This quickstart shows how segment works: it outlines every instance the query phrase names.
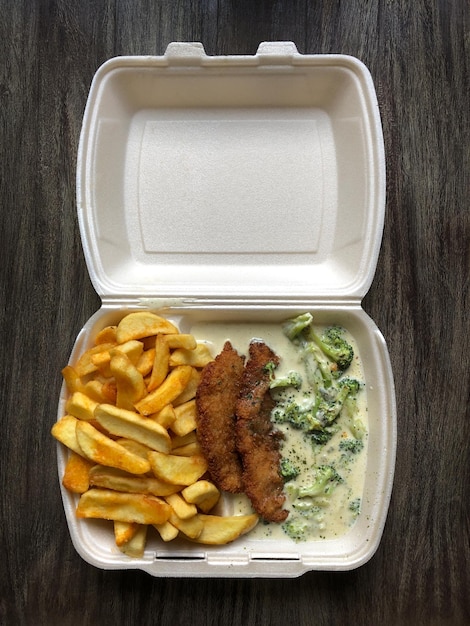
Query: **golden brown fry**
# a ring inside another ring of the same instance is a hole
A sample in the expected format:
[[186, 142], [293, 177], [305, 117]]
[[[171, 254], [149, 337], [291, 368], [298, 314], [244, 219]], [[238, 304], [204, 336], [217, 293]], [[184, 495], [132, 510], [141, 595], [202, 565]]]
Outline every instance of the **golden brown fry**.
[[91, 486], [99, 487], [121, 492], [147, 494], [164, 497], [175, 493], [181, 489], [181, 485], [173, 485], [162, 481], [154, 477], [133, 475], [118, 469], [99, 465], [96, 465], [89, 470], [89, 482]]
[[118, 407], [129, 410], [133, 410], [135, 404], [145, 396], [147, 392], [143, 377], [142, 375], [132, 363], [127, 355], [118, 351], [114, 351], [111, 358], [110, 367], [111, 372], [115, 379], [117, 388], [117, 398], [116, 403]]
[[184, 436], [196, 429], [196, 404], [195, 400], [191, 400], [174, 408], [175, 412], [176, 418], [171, 427], [172, 431], [179, 436]]
[[148, 453], [153, 450], [147, 446], [132, 439], [128, 438], [118, 438], [116, 441], [127, 450], [140, 457], [148, 461]]
[[192, 367], [184, 365], [175, 368], [171, 371], [163, 383], [157, 388], [140, 401], [135, 404], [137, 411], [144, 415], [149, 415], [158, 412], [168, 404], [170, 404], [182, 393], [188, 382], [191, 376]]
[[81, 420], [89, 421], [94, 419], [94, 411], [98, 404], [88, 396], [78, 391], [73, 393], [67, 402], [66, 409], [69, 414]]
[[81, 380], [81, 379], [74, 367], [68, 365], [62, 369], [62, 375], [66, 385], [68, 392], [71, 394], [78, 391], [79, 392], [85, 393], [85, 387]]
[[169, 364], [170, 350], [164, 334], [161, 334], [156, 336], [154, 358], [150, 379], [147, 386], [149, 392], [153, 391], [161, 385], [167, 376], [169, 369]]
[[173, 406], [175, 407], [195, 398], [197, 390], [201, 377], [201, 373], [194, 367], [192, 367], [191, 375], [187, 384], [185, 388], [181, 394], [173, 401]]
[[80, 446], [77, 439], [76, 432], [76, 425], [79, 420], [72, 416], [66, 415], [54, 424], [51, 430], [53, 437], [71, 450], [72, 450], [79, 455], [86, 456]]
[[139, 527], [139, 525], [135, 523], [124, 522], [118, 521], [114, 521], [114, 532], [116, 545], [119, 547], [129, 542], [135, 535]]
[[154, 475], [164, 481], [168, 483], [188, 486], [200, 478], [207, 470], [207, 464], [206, 459], [202, 456], [183, 457], [170, 454], [165, 454], [158, 452], [150, 452], [148, 458]]
[[80, 357], [75, 365], [75, 369], [78, 375], [78, 376], [82, 377], [97, 371], [97, 366], [92, 362], [92, 357], [102, 352], [107, 352], [117, 344], [111, 343], [105, 343], [103, 344], [96, 345], [85, 351]]
[[257, 525], [259, 517], [255, 514], [236, 516], [221, 516], [207, 515], [202, 513], [197, 515], [203, 524], [202, 531], [197, 537], [190, 538], [197, 543], [212, 545], [223, 545], [233, 541], [242, 535], [252, 530]]
[[180, 348], [175, 350], [171, 353], [169, 361], [170, 367], [174, 367], [178, 365], [189, 365], [201, 368], [203, 367], [213, 360], [213, 358], [207, 345], [202, 343], [197, 345], [196, 349], [188, 350], [184, 348]]
[[155, 524], [153, 525], [160, 535], [161, 539], [165, 542], [171, 541], [177, 537], [179, 533], [178, 529], [174, 526], [168, 521], [161, 524]]
[[81, 495], [76, 512], [77, 518], [96, 518], [142, 524], [161, 524], [168, 520], [171, 513], [171, 507], [164, 501], [154, 496], [137, 494], [121, 493], [110, 490], [93, 488]]
[[199, 480], [181, 491], [181, 494], [188, 503], [195, 504], [203, 513], [207, 513], [214, 508], [220, 497], [220, 492], [214, 484], [206, 480]]
[[166, 502], [171, 506], [174, 512], [178, 517], [180, 519], [188, 519], [192, 517], [197, 514], [197, 509], [195, 505], [186, 501], [179, 493], [175, 493], [169, 495], [165, 497]]
[[162, 452], [169, 452], [171, 448], [171, 439], [166, 429], [154, 420], [143, 417], [135, 412], [124, 409], [107, 404], [102, 404], [97, 407], [95, 411], [95, 419], [109, 432], [114, 435], [132, 439], [154, 450]]
[[177, 513], [171, 512], [169, 519], [170, 523], [189, 538], [194, 539], [200, 536], [203, 529], [203, 523], [198, 513], [189, 519], [181, 519], [175, 514]]
[[154, 348], [143, 351], [136, 364], [137, 369], [141, 373], [144, 378], [151, 373], [155, 357], [155, 349]]
[[98, 332], [95, 338], [95, 344], [112, 343], [117, 343], [116, 332], [117, 326], [113, 325], [109, 326], [103, 328], [102, 330]]
[[76, 438], [79, 446], [85, 456], [96, 463], [124, 470], [132, 474], [144, 474], [150, 471], [150, 465], [148, 461], [128, 451], [123, 447], [99, 431], [87, 422], [77, 420], [75, 429], [76, 433]]
[[119, 344], [123, 343], [132, 339], [140, 339], [154, 335], [161, 334], [173, 334], [178, 333], [178, 329], [169, 321], [149, 311], [138, 311], [127, 315], [122, 319], [118, 325], [116, 332], [116, 337]]
[[168, 404], [157, 413], [149, 416], [149, 418], [153, 419], [165, 428], [169, 428], [172, 425], [176, 418], [176, 415], [172, 404]]
[[89, 489], [89, 473], [94, 463], [92, 463], [78, 454], [72, 451], [69, 456], [66, 465], [62, 481], [63, 486], [71, 492], [80, 494], [83, 493]]
[[144, 524], [145, 525], [137, 525], [136, 531], [134, 535], [128, 542], [124, 543], [119, 546], [120, 551], [132, 558], [142, 558], [144, 554], [146, 542], [148, 525]]
[[197, 341], [193, 335], [189, 334], [177, 333], [179, 334], [167, 334], [165, 337], [168, 345], [170, 349], [183, 348], [189, 350], [194, 350], [197, 346]]

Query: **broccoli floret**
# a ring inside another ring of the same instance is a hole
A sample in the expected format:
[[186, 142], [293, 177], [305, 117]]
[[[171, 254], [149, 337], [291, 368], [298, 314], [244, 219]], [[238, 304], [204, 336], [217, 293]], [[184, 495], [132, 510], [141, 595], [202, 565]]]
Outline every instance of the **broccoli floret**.
[[306, 370], [307, 379], [310, 385], [316, 390], [321, 386], [327, 388], [333, 384], [334, 379], [338, 378], [351, 364], [354, 354], [353, 348], [344, 337], [344, 329], [338, 326], [332, 326], [326, 329], [321, 336], [316, 333], [313, 324], [313, 317], [309, 312], [286, 321], [283, 325], [283, 332], [293, 343], [299, 346]]
[[298, 429], [308, 432], [321, 429], [322, 425], [319, 420], [315, 417], [314, 412], [309, 410], [305, 410], [298, 404], [292, 401], [291, 403], [277, 406], [272, 413], [273, 420], [278, 423], [288, 423]]
[[308, 337], [317, 344], [326, 356], [337, 364], [339, 370], [343, 371], [347, 369], [350, 365], [354, 356], [354, 351], [351, 345], [344, 339], [344, 329], [338, 326], [334, 326], [327, 328], [320, 338], [310, 325], [308, 332]]
[[291, 519], [290, 517], [282, 526], [283, 530], [292, 540], [297, 542], [306, 540], [308, 533], [309, 528], [309, 524], [308, 520], [300, 517], [298, 517]]
[[270, 380], [270, 389], [284, 388], [289, 387], [293, 387], [297, 389], [301, 388], [302, 382], [302, 377], [297, 371], [291, 371], [286, 374], [287, 375], [282, 377], [276, 378], [273, 375]]
[[324, 429], [310, 433], [311, 442], [315, 446], [322, 446], [329, 442], [333, 435], [337, 432], [337, 428], [329, 427], [325, 427]]
[[354, 379], [347, 378], [339, 380], [337, 385], [327, 390], [321, 390], [322, 398], [318, 404], [316, 416], [324, 427], [334, 422], [341, 412], [345, 402], [349, 395], [356, 394], [360, 387], [360, 383]]
[[337, 485], [343, 481], [342, 477], [341, 477], [332, 465], [322, 465], [317, 468], [315, 472], [315, 478], [313, 482], [306, 487], [300, 487], [298, 491], [298, 498], [309, 497], [314, 497], [318, 496], [331, 495]]
[[283, 478], [285, 482], [289, 481], [297, 477], [300, 472], [299, 468], [296, 467], [290, 460], [286, 458], [282, 458], [280, 464], [280, 473]]
[[282, 328], [284, 333], [288, 338], [289, 340], [295, 342], [302, 333], [302, 332], [312, 324], [313, 318], [311, 314], [307, 312], [296, 317], [288, 320], [283, 324]]
[[339, 445], [340, 450], [346, 453], [357, 454], [362, 451], [364, 445], [362, 440], [356, 439], [342, 439]]
[[360, 514], [361, 504], [361, 500], [360, 498], [356, 498], [349, 503], [349, 509], [352, 513], [354, 517], [356, 517]]

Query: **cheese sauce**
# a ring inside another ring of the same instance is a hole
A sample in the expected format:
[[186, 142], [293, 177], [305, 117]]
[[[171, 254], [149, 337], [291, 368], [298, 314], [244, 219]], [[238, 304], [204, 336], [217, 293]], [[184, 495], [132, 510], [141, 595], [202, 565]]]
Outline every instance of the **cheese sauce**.
[[[266, 538], [280, 540], [290, 537], [296, 540], [316, 540], [337, 538], [349, 530], [360, 513], [367, 458], [367, 439], [368, 427], [367, 402], [362, 365], [355, 340], [346, 330], [343, 336], [354, 349], [354, 358], [345, 375], [362, 383], [357, 396], [357, 412], [353, 421], [351, 416], [340, 414], [334, 423], [336, 431], [325, 445], [312, 445], [311, 437], [286, 422], [278, 423], [273, 410], [274, 427], [285, 434], [280, 450], [282, 458], [291, 462], [299, 472], [297, 476], [285, 483], [286, 502], [284, 507], [290, 512], [287, 522], [300, 523], [303, 529], [302, 537], [292, 537], [283, 524], [261, 523], [250, 533], [250, 539]], [[280, 363], [275, 372], [276, 378], [284, 376], [295, 370], [302, 376], [303, 384], [299, 390], [273, 391], [275, 400], [285, 394], [298, 403], [308, 403], [309, 388], [305, 380], [305, 368], [298, 349], [283, 333], [281, 324], [268, 324], [212, 323], [197, 323], [191, 330], [196, 339], [208, 343], [214, 357], [222, 350], [225, 341], [229, 340], [240, 354], [247, 355], [249, 343], [254, 339], [262, 339], [280, 358]], [[299, 498], [297, 494], [311, 485], [317, 475], [317, 469], [322, 466], [334, 467], [336, 480], [328, 482], [327, 492], [331, 489], [330, 493]], [[231, 496], [231, 514], [252, 512], [250, 502], [244, 495]], [[319, 335], [325, 327], [314, 325]]]

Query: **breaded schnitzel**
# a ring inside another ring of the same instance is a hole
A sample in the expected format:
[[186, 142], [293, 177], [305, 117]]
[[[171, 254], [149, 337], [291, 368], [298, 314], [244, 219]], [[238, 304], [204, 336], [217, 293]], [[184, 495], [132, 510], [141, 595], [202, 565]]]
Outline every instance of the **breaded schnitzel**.
[[242, 471], [241, 461], [236, 447], [235, 414], [237, 401], [244, 369], [244, 357], [238, 354], [227, 340], [221, 353], [203, 369], [196, 395], [197, 417], [197, 436], [208, 463], [209, 471], [214, 482], [220, 489], [234, 493], [243, 492]]
[[279, 364], [279, 357], [262, 341], [252, 341], [249, 348], [249, 359], [244, 370], [242, 384], [236, 410], [237, 417], [236, 428], [238, 449], [242, 458], [243, 472], [243, 487], [257, 513], [269, 522], [282, 522], [288, 517], [288, 511], [283, 509], [285, 498], [283, 491], [284, 483], [279, 470], [280, 461], [279, 442], [281, 434], [273, 429], [270, 416], [274, 403], [269, 392], [269, 371], [266, 366], [270, 363]]

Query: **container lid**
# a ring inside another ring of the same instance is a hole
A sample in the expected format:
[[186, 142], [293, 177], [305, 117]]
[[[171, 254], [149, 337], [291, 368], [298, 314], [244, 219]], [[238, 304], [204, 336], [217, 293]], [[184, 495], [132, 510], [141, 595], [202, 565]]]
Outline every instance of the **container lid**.
[[77, 186], [78, 214], [85, 256], [93, 285], [102, 299], [175, 298], [228, 299], [234, 301], [294, 300], [298, 299], [356, 301], [364, 297], [373, 279], [381, 240], [385, 203], [385, 164], [382, 131], [374, 86], [368, 70], [357, 58], [341, 55], [302, 55], [291, 42], [264, 42], [255, 55], [208, 56], [200, 43], [171, 43], [163, 56], [113, 58], [100, 66], [93, 80], [84, 116], [78, 155]]

